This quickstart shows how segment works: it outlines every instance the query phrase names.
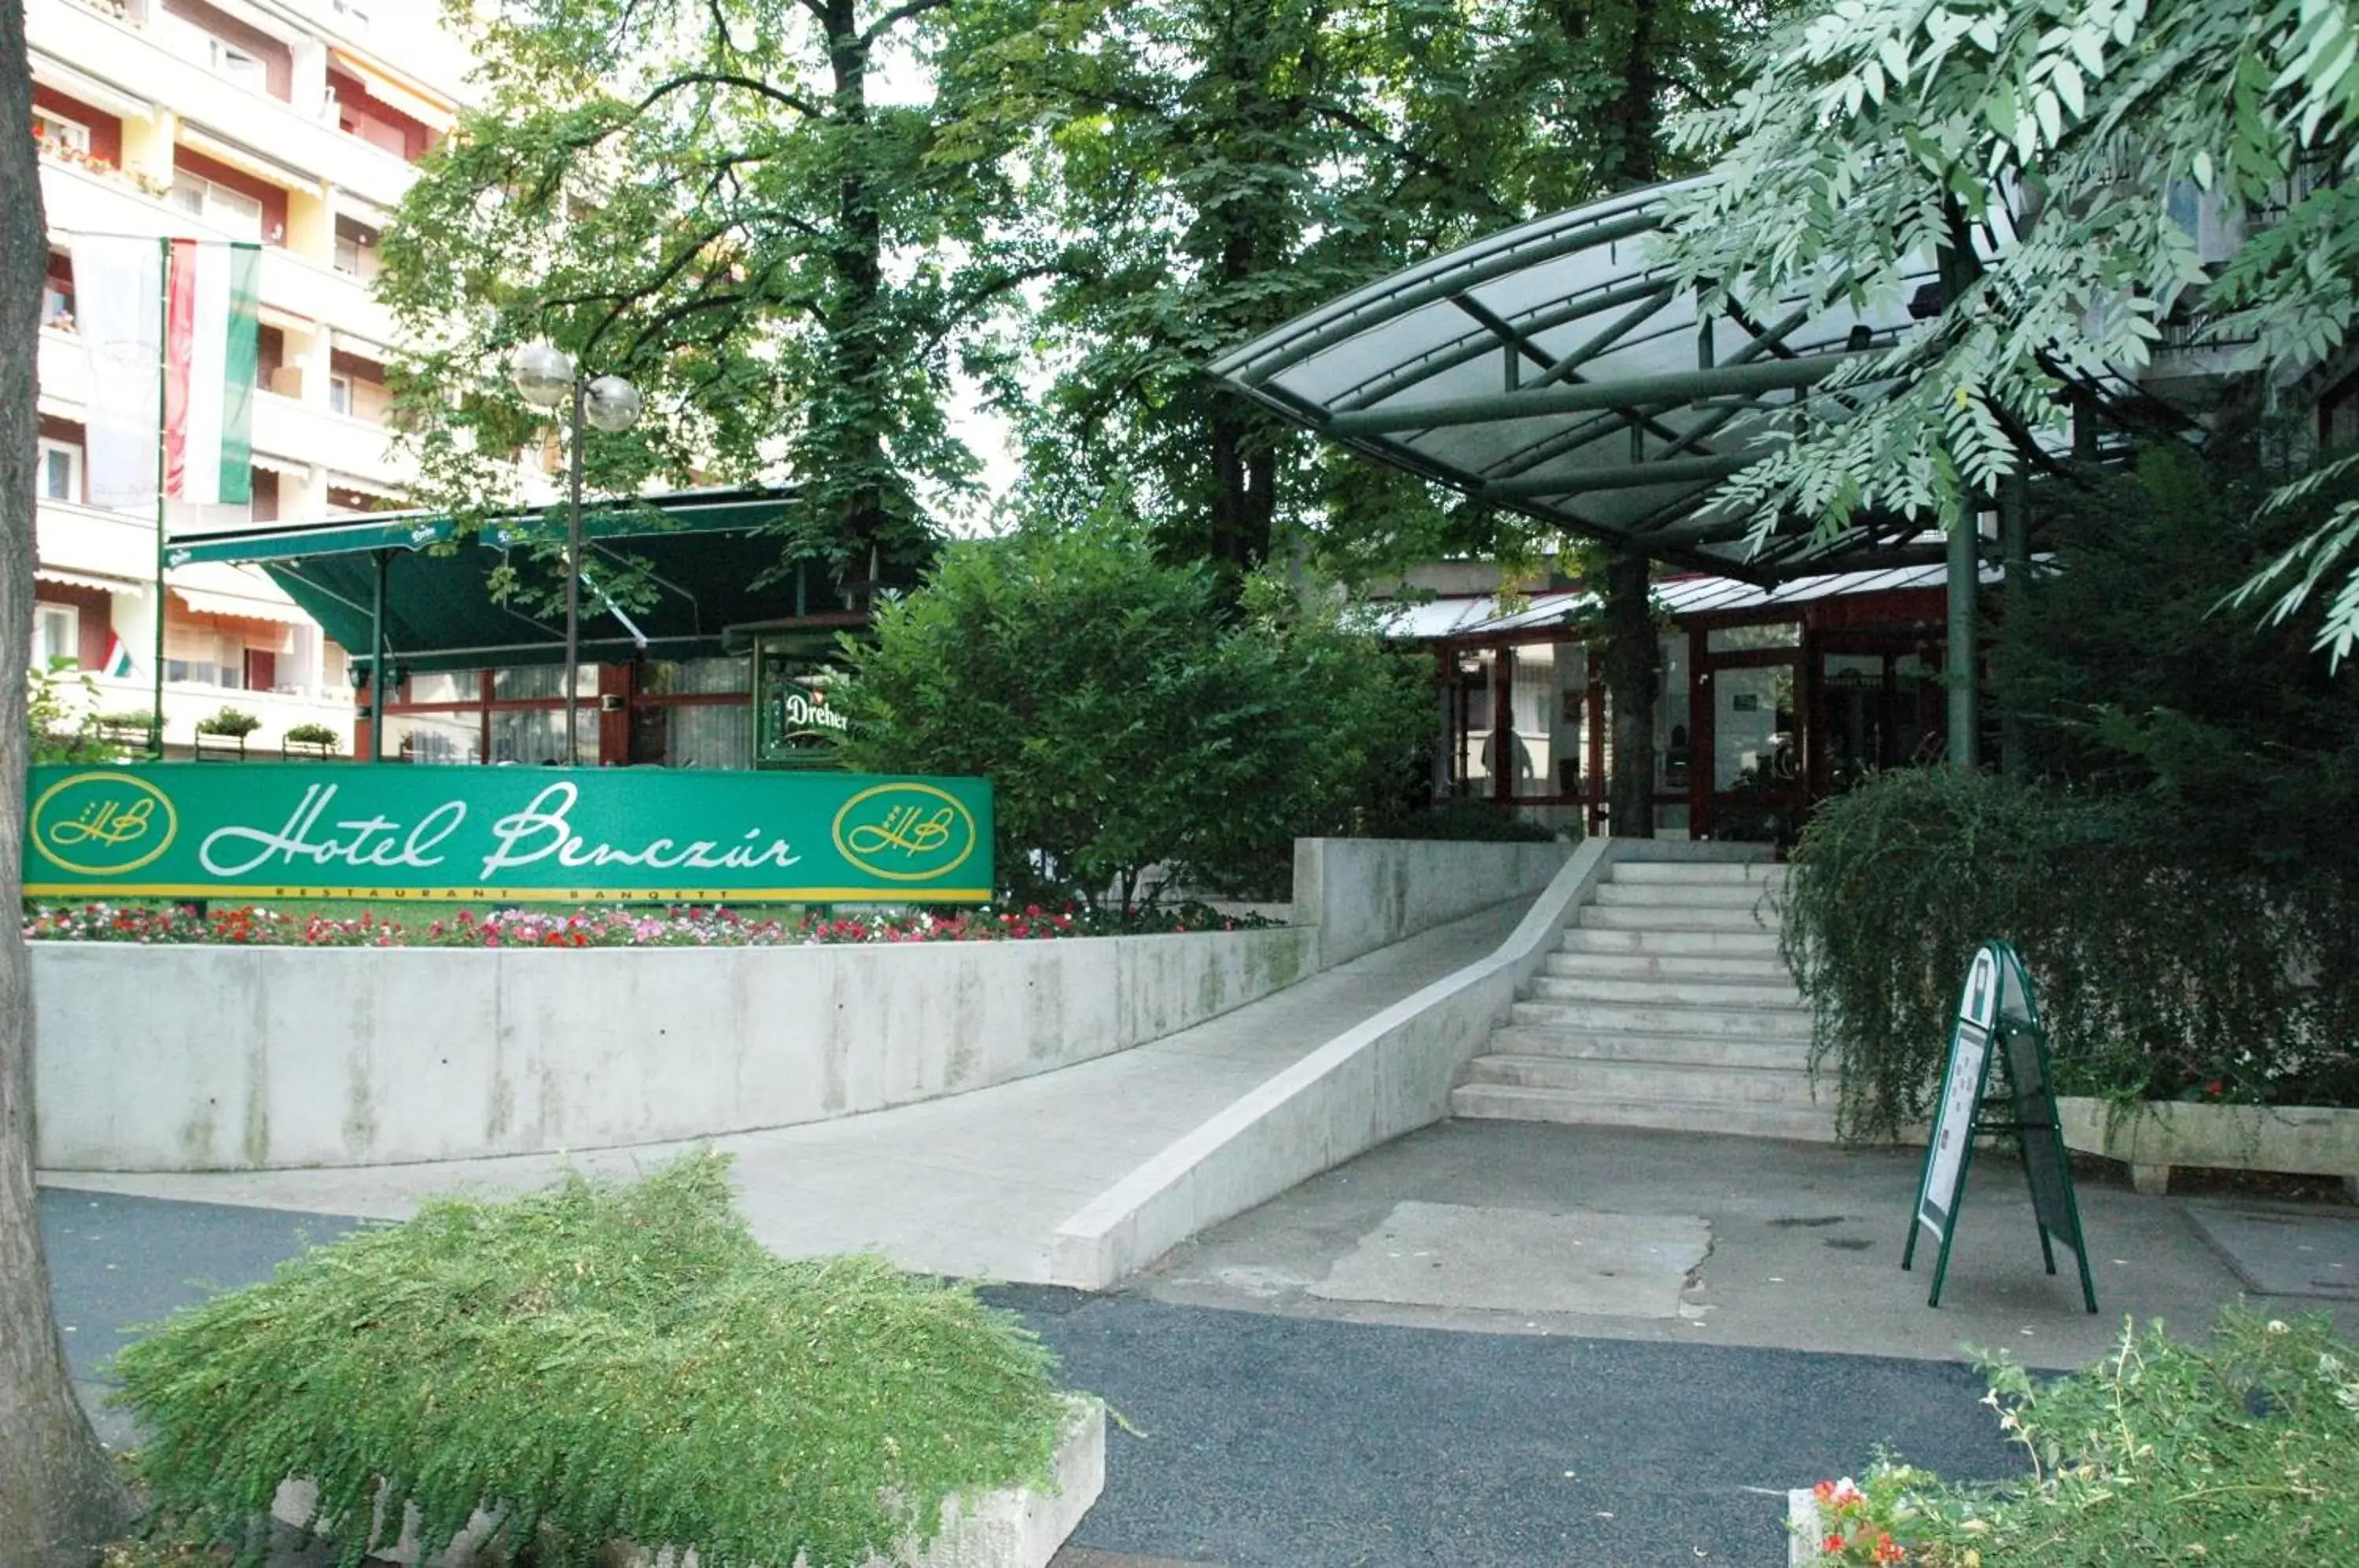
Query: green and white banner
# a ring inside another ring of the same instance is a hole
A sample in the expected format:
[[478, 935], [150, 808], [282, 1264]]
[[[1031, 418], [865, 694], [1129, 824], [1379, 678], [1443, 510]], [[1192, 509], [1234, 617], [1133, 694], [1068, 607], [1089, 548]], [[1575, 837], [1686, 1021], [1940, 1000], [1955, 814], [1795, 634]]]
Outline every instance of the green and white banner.
[[986, 902], [994, 889], [991, 786], [979, 779], [644, 769], [462, 768], [360, 764], [180, 764], [30, 769], [24, 887], [30, 898], [307, 898], [960, 903]]

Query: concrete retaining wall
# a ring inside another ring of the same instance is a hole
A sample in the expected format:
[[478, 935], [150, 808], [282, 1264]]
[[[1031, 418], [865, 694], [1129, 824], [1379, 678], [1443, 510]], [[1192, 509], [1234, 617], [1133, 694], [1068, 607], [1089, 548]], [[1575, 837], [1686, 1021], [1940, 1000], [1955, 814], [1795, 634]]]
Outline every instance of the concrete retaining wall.
[[1138, 1045], [1268, 994], [1311, 972], [1317, 932], [1299, 927], [1235, 932], [1012, 942], [569, 952], [35, 944], [37, 1162], [45, 1169], [143, 1171], [362, 1165], [552, 1151], [716, 1135], [866, 1111], [1002, 1082]]
[[1577, 846], [1509, 938], [1497, 951], [1344, 1032], [1190, 1132], [1061, 1225], [1051, 1240], [1049, 1271], [1053, 1283], [1102, 1290], [1145, 1267], [1190, 1236], [1277, 1196], [1310, 1177], [1379, 1144], [1447, 1116], [1451, 1091], [1511, 1007], [1520, 986], [1540, 969], [1575, 909], [1589, 898], [1616, 857], [1702, 860], [1757, 859], [1762, 852], [1753, 846], [1600, 839]]
[[1497, 843], [1361, 839], [1303, 839], [1296, 841], [1293, 882], [1295, 923], [1321, 928], [1319, 967], [1327, 968], [1505, 900], [1529, 895], [1548, 885], [1573, 852], [1571, 844], [1556, 843]]
[[1566, 845], [1301, 840], [1295, 925], [1269, 931], [1020, 942], [569, 952], [429, 949], [292, 949], [37, 942], [31, 954], [37, 1019], [37, 1161], [47, 1170], [183, 1171], [364, 1165], [549, 1152], [713, 1136], [864, 1112], [989, 1085], [1116, 1051], [1189, 1028], [1323, 968], [1544, 884]]

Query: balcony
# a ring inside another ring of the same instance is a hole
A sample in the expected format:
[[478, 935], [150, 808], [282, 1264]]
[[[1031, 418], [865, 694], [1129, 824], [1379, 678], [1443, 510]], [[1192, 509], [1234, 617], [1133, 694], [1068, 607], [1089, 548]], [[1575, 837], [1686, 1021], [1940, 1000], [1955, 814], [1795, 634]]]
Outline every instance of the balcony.
[[[355, 709], [349, 692], [321, 694], [241, 690], [175, 681], [165, 686], [163, 709], [166, 743], [175, 753], [185, 753], [192, 746], [196, 723], [228, 705], [260, 718], [262, 726], [246, 738], [249, 756], [276, 757], [286, 730], [298, 724], [324, 724], [342, 737], [342, 750], [350, 753]], [[78, 713], [87, 707], [103, 713], [146, 713], [155, 699], [148, 680], [91, 675], [86, 693], [77, 674], [58, 688], [70, 711]]]
[[[255, 452], [303, 464], [316, 464], [383, 487], [397, 487], [409, 478], [410, 465], [397, 461], [390, 449], [391, 431], [382, 424], [333, 413], [325, 407], [257, 388], [254, 397], [252, 440]], [[89, 385], [87, 365], [80, 340], [72, 333], [47, 328], [40, 334], [38, 362], [42, 412], [81, 421], [87, 414]]]
[[156, 539], [153, 517], [43, 499], [36, 510], [37, 559], [41, 567], [122, 581], [129, 592], [132, 585], [152, 583], [156, 571]]
[[382, 486], [396, 486], [408, 478], [408, 465], [396, 463], [388, 449], [392, 433], [383, 425], [332, 413], [327, 408], [266, 391], [256, 391], [254, 402], [253, 440], [255, 451], [294, 461], [319, 465]]
[[26, 20], [28, 48], [98, 78], [131, 97], [170, 109], [200, 129], [253, 149], [255, 155], [286, 169], [291, 185], [307, 186], [324, 180], [383, 207], [393, 207], [415, 177], [406, 160], [340, 131], [314, 110], [306, 111], [222, 77], [168, 47], [168, 38], [68, 0], [27, 0]]
[[[131, 235], [231, 237], [209, 228], [199, 220], [143, 192], [126, 174], [104, 175], [47, 159], [41, 166], [45, 213], [51, 230]], [[391, 314], [360, 280], [273, 245], [263, 247], [258, 294], [263, 305], [308, 321], [321, 321], [379, 343], [398, 339]]]

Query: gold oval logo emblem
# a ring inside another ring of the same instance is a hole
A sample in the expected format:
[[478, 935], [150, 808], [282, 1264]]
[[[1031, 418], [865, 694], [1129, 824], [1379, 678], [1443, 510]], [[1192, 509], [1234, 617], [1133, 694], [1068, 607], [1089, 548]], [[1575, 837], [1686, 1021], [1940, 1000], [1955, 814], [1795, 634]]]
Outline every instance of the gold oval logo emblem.
[[929, 881], [942, 877], [964, 863], [973, 853], [978, 836], [974, 820], [965, 805], [942, 789], [914, 783], [890, 783], [865, 789], [845, 803], [834, 819], [832, 836], [840, 854], [854, 866], [881, 879], [906, 882]]
[[103, 771], [75, 774], [49, 788], [32, 806], [29, 837], [39, 854], [59, 867], [90, 877], [116, 876], [144, 867], [164, 855], [177, 834], [177, 815], [167, 794], [154, 783], [128, 773]]

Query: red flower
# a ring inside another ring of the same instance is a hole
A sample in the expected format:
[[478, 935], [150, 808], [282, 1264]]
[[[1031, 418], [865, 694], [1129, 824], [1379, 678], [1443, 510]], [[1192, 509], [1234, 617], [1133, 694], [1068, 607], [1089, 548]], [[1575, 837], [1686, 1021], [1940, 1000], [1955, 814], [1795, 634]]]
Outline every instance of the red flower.
[[1906, 1552], [1897, 1544], [1888, 1533], [1879, 1532], [1874, 1553], [1875, 1562], [1879, 1564], [1892, 1564], [1905, 1561]]
[[1831, 1553], [1838, 1552], [1843, 1550], [1845, 1543], [1844, 1539], [1839, 1534], [1831, 1533], [1821, 1542], [1821, 1549], [1822, 1552]]

